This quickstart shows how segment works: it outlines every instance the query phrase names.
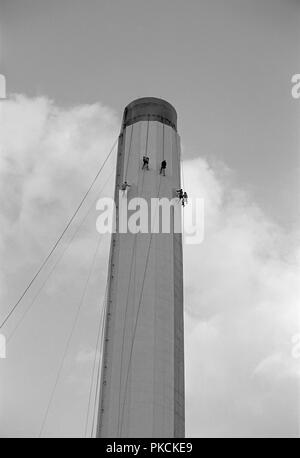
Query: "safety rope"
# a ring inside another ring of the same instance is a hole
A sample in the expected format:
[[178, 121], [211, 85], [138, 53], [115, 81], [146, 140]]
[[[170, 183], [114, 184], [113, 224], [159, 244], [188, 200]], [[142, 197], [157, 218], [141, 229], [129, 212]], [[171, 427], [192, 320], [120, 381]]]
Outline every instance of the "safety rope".
[[44, 287], [54, 272], [56, 268], [70, 247], [73, 241], [87, 219], [91, 212], [95, 207], [95, 203], [96, 203], [100, 195], [105, 188], [109, 181], [114, 171], [112, 170], [104, 184], [101, 188], [97, 193], [97, 197], [92, 203], [85, 215], [80, 222], [72, 236], [68, 241], [63, 250], [60, 254], [53, 267], [49, 272], [41, 286], [38, 290], [36, 294], [33, 298], [31, 302], [10, 334], [7, 338], [7, 344], [11, 340], [16, 331], [19, 327], [31, 309]]
[[[92, 424], [91, 431], [91, 436], [92, 438], [95, 430], [95, 435], [97, 434], [96, 427], [97, 423], [96, 418], [97, 407], [100, 401], [100, 391], [99, 387], [100, 381], [100, 375], [103, 357], [103, 346], [105, 330], [105, 319], [107, 312], [107, 308], [108, 302], [107, 293], [108, 285], [106, 285], [106, 290], [104, 298], [102, 321], [100, 326], [101, 330], [99, 341], [100, 341], [100, 346], [101, 350], [99, 350], [99, 355], [97, 372], [96, 385], [93, 406]], [[102, 342], [102, 348], [101, 346]]]
[[64, 365], [66, 357], [68, 353], [71, 341], [79, 318], [80, 312], [82, 308], [86, 294], [88, 285], [94, 268], [96, 259], [100, 245], [101, 241], [103, 240], [103, 236], [99, 235], [96, 246], [92, 260], [85, 283], [83, 290], [76, 312], [68, 338], [65, 347], [61, 361], [59, 367], [55, 380], [46, 409], [42, 422], [41, 428], [39, 433], [39, 437], [41, 437], [43, 432], [54, 397]]
[[[129, 301], [129, 296], [131, 284], [133, 264], [133, 260], [136, 259], [136, 252], [137, 232], [134, 237], [134, 240], [130, 265], [130, 272], [127, 293], [125, 311], [124, 323], [123, 330], [123, 336], [121, 354], [120, 380], [119, 383], [119, 391], [118, 414], [118, 434], [120, 429], [120, 422], [121, 400], [122, 374], [124, 353], [126, 321]], [[145, 149], [145, 156], [147, 156], [148, 150], [149, 126], [149, 121], [148, 119], [147, 128], [146, 140]], [[141, 190], [139, 190], [139, 182], [137, 183], [138, 189], [138, 196], [142, 196], [144, 184], [144, 179], [145, 173], [143, 173], [142, 176]], [[135, 268], [134, 270], [134, 276], [135, 274]], [[138, 176], [139, 178], [139, 173]]]
[[48, 254], [31, 280], [28, 284], [19, 298], [1, 323], [0, 330], [4, 326], [18, 306], [23, 298], [26, 294], [52, 255], [56, 249], [63, 237], [66, 232], [75, 218], [83, 204], [98, 178], [100, 174], [112, 153], [117, 143], [117, 138], [105, 159], [90, 185], [70, 219], [61, 234], [56, 241]]
[[[105, 312], [106, 307], [105, 306], [106, 302], [107, 286], [106, 284], [106, 288], [104, 296], [100, 313], [100, 317], [97, 335], [95, 348], [95, 352], [92, 371], [91, 380], [89, 391], [88, 403], [86, 417], [84, 437], [87, 437], [87, 433], [89, 420], [89, 416], [91, 405], [93, 386], [95, 378], [96, 371], [98, 372], [100, 366], [101, 358], [101, 346], [104, 326]], [[97, 394], [98, 380], [97, 378], [95, 390], [95, 394], [94, 411], [96, 406], [97, 398]], [[92, 424], [92, 434], [93, 432], [93, 422]], [[97, 369], [98, 366], [98, 371]], [[94, 413], [93, 416], [94, 418]]]
[[183, 188], [185, 191], [184, 174], [183, 162], [182, 160], [180, 146], [178, 140], [178, 135], [179, 134], [175, 133], [176, 137], [176, 146], [178, 157], [179, 164], [180, 168], [180, 174]]
[[[97, 374], [97, 382], [95, 392], [95, 396], [93, 413], [92, 422], [91, 437], [93, 437], [94, 429], [95, 429], [96, 415], [96, 408], [98, 391], [99, 391], [99, 395], [100, 397], [99, 383], [101, 366], [99, 358], [99, 362]], [[132, 139], [133, 135], [134, 123], [131, 127], [130, 135], [129, 140], [129, 144], [126, 163], [125, 168], [125, 172], [123, 176], [123, 182], [127, 181], [128, 167], [129, 162], [131, 154], [132, 146]], [[101, 338], [102, 341], [104, 337], [105, 325], [105, 323], [106, 311], [103, 317], [103, 332], [102, 330], [103, 335]]]
[[131, 129], [130, 135], [129, 148], [127, 158], [127, 163], [126, 165], [124, 178], [123, 182], [127, 181], [128, 167], [131, 151], [132, 141], [134, 126], [134, 124], [132, 124]]
[[164, 155], [165, 143], [165, 135], [164, 124], [162, 125], [163, 129], [163, 134], [162, 147], [163, 145], [162, 152], [162, 157], [163, 161], [165, 159]]
[[148, 156], [148, 145], [149, 129], [149, 115], [148, 117], [147, 124], [146, 139], [145, 155], [146, 156]]
[[[152, 242], [153, 234], [153, 228], [151, 228], [150, 240], [149, 242], [146, 259], [145, 266], [139, 298], [136, 316], [136, 320], [135, 320], [132, 340], [130, 349], [129, 360], [126, 375], [124, 393], [124, 397], [122, 406], [121, 417], [121, 423], [120, 434], [121, 436], [123, 426], [124, 416], [124, 412], [126, 399], [128, 382], [129, 377], [129, 373], [131, 365], [134, 345], [138, 321], [140, 311], [144, 288], [146, 275], [150, 256], [150, 251]], [[157, 192], [157, 200], [159, 197], [160, 193], [161, 179], [160, 175], [158, 194]], [[156, 213], [158, 204], [155, 209], [155, 214], [153, 219], [153, 223], [155, 226], [156, 218]]]

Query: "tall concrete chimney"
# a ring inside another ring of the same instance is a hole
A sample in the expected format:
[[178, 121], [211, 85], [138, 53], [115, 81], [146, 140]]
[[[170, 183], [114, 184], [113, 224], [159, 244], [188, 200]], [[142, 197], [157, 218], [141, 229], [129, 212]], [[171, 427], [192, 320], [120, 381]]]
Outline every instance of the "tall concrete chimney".
[[[184, 351], [183, 306], [182, 239], [181, 233], [134, 233], [119, 233], [119, 222], [118, 212], [123, 196], [119, 194], [120, 187], [126, 180], [130, 186], [127, 192], [128, 203], [133, 197], [143, 197], [150, 204], [151, 198], [173, 198], [180, 187], [180, 139], [177, 133], [177, 115], [175, 110], [167, 101], [149, 97], [135, 100], [125, 108], [119, 140], [115, 189], [115, 200], [117, 212], [116, 233], [112, 234], [109, 265], [107, 297], [97, 431], [97, 437], [115, 438], [162, 437], [184, 437]], [[149, 157], [149, 170], [142, 168], [144, 155]], [[161, 163], [165, 159], [167, 163], [165, 177], [160, 172]]]

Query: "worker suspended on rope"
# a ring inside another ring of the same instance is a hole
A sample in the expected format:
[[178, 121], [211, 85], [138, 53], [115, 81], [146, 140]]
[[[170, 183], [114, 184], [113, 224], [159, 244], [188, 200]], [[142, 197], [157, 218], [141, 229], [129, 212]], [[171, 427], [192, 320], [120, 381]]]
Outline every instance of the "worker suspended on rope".
[[182, 189], [178, 189], [176, 192], [179, 199], [179, 201], [183, 199], [184, 193], [183, 194], [183, 189], [181, 188]]
[[182, 200], [183, 200], [183, 206], [188, 203], [188, 196], [186, 192], [184, 192]]
[[186, 206], [184, 205], [188, 203], [187, 202], [188, 196], [186, 192], [185, 191], [184, 193], [182, 188], [176, 191], [177, 193], [178, 199], [179, 197], [179, 203], [181, 200], [182, 206]]
[[127, 181], [123, 181], [125, 182], [120, 185], [120, 188], [123, 192], [123, 196], [126, 192], [128, 187], [129, 188], [131, 185], [128, 184]]
[[161, 163], [160, 174], [163, 174], [161, 175], [165, 176], [165, 171], [167, 163], [164, 159]]
[[147, 168], [145, 169], [149, 170], [149, 157], [147, 156], [143, 156], [143, 164], [142, 169], [143, 169]]

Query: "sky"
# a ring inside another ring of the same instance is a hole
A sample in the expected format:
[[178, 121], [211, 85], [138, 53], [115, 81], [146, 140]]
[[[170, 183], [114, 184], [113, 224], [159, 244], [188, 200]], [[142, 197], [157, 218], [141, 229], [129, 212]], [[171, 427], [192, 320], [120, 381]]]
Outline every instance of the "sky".
[[[300, 333], [298, 305], [299, 293], [299, 102], [291, 97], [291, 76], [299, 72], [300, 4], [295, 0], [164, 1], [24, 0], [0, 0], [1, 56], [0, 72], [6, 76], [8, 99], [1, 102], [0, 151], [1, 198], [0, 215], [0, 286], [1, 314], [5, 314], [18, 297], [64, 226], [116, 137], [125, 105], [137, 97], [148, 96], [162, 97], [174, 105], [178, 114], [178, 129], [182, 142], [185, 180], [189, 195], [205, 197], [205, 239], [197, 248], [184, 246], [186, 390], [186, 435], [198, 437], [293, 436], [299, 435], [299, 359], [293, 357], [292, 339]], [[93, 205], [67, 252], [31, 307], [32, 300], [52, 266], [23, 303], [17, 319], [8, 324], [7, 335], [11, 333], [27, 307], [31, 306], [8, 347], [8, 358], [0, 361], [0, 436], [37, 436], [59, 364], [58, 356], [66, 342], [66, 330], [74, 313], [87, 276], [90, 257], [96, 252], [97, 265], [90, 278], [90, 299], [85, 297], [81, 316], [44, 429], [43, 435], [83, 435], [96, 331], [99, 300], [104, 295], [108, 241], [103, 241], [97, 252], [97, 235], [93, 225], [96, 215]], [[114, 164], [113, 157], [104, 171], [103, 179], [76, 222], [80, 223], [99, 192], [110, 193]], [[72, 233], [64, 241], [67, 248]]]

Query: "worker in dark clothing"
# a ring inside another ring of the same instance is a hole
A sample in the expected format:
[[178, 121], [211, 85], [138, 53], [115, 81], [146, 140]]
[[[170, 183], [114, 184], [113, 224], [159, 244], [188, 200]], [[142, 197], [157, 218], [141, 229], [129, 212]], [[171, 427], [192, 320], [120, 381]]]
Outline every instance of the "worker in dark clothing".
[[183, 199], [184, 193], [183, 194], [183, 189], [179, 189], [175, 192], [177, 192], [177, 195], [179, 199], [179, 201]]
[[143, 169], [147, 168], [145, 169], [149, 170], [149, 157], [147, 156], [143, 156], [143, 164], [142, 169]]
[[123, 194], [124, 196], [127, 190], [127, 187], [128, 189], [131, 185], [128, 184], [126, 180], [125, 182], [120, 185], [121, 190], [123, 191]]
[[184, 192], [183, 196], [182, 200], [183, 198], [183, 205], [187, 204], [188, 202], [188, 196], [186, 192]]
[[167, 163], [164, 159], [161, 163], [160, 174], [164, 174], [162, 175], [165, 176], [165, 171]]

